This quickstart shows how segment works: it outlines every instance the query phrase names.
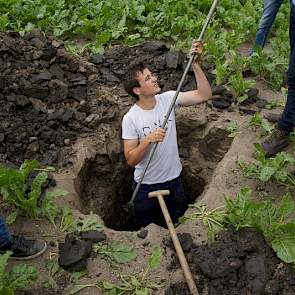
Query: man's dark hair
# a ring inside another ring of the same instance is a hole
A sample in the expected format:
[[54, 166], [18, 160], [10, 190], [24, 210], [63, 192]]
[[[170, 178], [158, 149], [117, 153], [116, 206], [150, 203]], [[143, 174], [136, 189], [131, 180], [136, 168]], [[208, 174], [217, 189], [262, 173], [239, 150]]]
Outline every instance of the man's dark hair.
[[125, 76], [123, 80], [123, 84], [125, 91], [133, 97], [138, 101], [139, 99], [138, 95], [137, 95], [133, 92], [133, 88], [138, 87], [140, 87], [140, 85], [137, 79], [137, 76], [140, 71], [141, 73], [147, 68], [146, 65], [145, 66], [143, 62], [137, 62], [139, 63], [132, 64], [127, 70], [125, 74]]

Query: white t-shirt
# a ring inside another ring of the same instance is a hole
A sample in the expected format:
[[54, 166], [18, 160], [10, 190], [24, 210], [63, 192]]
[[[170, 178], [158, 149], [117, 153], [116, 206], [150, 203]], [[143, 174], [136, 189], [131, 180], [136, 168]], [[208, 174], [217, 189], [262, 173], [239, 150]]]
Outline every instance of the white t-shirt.
[[[173, 179], [179, 176], [182, 169], [178, 151], [175, 118], [175, 112], [173, 108], [166, 126], [167, 132], [163, 142], [158, 143], [156, 150], [147, 170], [142, 183], [147, 184], [162, 183]], [[155, 96], [156, 100], [156, 106], [151, 110], [145, 110], [135, 104], [130, 109], [123, 118], [122, 125], [122, 139], [137, 139], [142, 140], [145, 136], [161, 126], [167, 113], [176, 91], [169, 91]], [[152, 145], [150, 145], [142, 161], [135, 166], [134, 179], [138, 183], [143, 172]], [[177, 100], [175, 106], [178, 105]]]

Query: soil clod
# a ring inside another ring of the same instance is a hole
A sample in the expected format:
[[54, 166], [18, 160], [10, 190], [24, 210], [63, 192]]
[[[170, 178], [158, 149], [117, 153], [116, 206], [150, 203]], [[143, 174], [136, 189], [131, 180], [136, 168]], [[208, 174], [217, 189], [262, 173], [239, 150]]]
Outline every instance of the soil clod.
[[68, 271], [72, 272], [76, 272], [80, 271], [85, 268], [86, 268], [87, 264], [87, 260], [90, 254], [92, 242], [80, 240], [71, 235], [67, 235], [65, 239], [65, 243], [61, 243], [59, 246], [59, 257], [58, 262], [61, 267]]

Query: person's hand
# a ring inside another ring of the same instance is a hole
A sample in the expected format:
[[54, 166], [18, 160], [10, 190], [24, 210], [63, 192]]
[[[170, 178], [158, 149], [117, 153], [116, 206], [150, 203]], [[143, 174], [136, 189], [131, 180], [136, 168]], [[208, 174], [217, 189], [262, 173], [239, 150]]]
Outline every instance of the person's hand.
[[146, 140], [150, 143], [158, 142], [162, 142], [164, 139], [166, 134], [166, 130], [163, 128], [157, 128], [157, 129], [146, 136]]
[[194, 60], [194, 62], [198, 62], [198, 61], [200, 58], [202, 54], [203, 50], [203, 43], [202, 41], [194, 40], [193, 40], [191, 49], [190, 53], [191, 55], [195, 55]]

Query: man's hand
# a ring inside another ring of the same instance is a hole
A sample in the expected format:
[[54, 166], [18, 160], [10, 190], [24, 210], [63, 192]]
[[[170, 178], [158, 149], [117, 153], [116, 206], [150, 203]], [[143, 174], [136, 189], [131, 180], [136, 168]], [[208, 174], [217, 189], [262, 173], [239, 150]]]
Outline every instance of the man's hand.
[[191, 49], [190, 54], [192, 55], [194, 54], [195, 56], [194, 61], [196, 64], [200, 58], [202, 54], [203, 50], [203, 43], [202, 41], [194, 40], [193, 40]]
[[145, 139], [147, 141], [150, 143], [158, 142], [162, 142], [164, 139], [166, 134], [166, 130], [163, 128], [157, 128], [157, 129], [146, 136]]

